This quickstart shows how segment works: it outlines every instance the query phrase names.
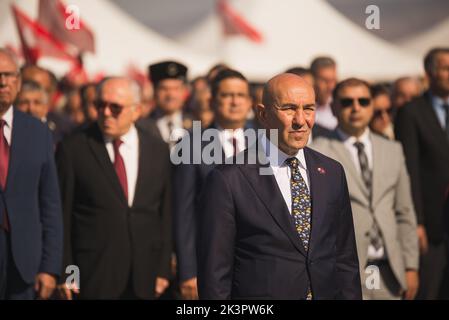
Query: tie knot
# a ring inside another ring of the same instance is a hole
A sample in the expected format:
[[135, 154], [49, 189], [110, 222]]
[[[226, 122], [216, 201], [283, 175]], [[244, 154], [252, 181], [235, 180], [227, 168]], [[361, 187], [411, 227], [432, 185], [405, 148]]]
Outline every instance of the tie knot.
[[285, 161], [289, 167], [294, 169], [298, 168], [299, 164], [299, 160], [295, 157], [290, 157], [292, 158], [289, 158]]
[[359, 151], [363, 151], [365, 146], [364, 145], [362, 142], [358, 141], [354, 143], [354, 145], [358, 150]]
[[119, 148], [123, 143], [124, 142], [120, 139], [116, 139], [112, 141], [114, 142], [113, 143], [114, 149], [118, 150]]
[[6, 121], [4, 119], [0, 119], [0, 129], [4, 129], [2, 128], [6, 125]]

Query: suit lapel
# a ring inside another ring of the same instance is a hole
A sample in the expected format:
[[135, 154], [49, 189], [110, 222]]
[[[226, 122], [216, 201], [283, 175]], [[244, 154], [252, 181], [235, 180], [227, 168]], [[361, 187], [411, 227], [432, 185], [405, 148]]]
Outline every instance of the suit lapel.
[[8, 173], [6, 187], [5, 192], [9, 189], [10, 184], [13, 183], [15, 174], [20, 166], [21, 161], [25, 158], [23, 155], [24, 150], [28, 150], [27, 145], [31, 140], [27, 136], [27, 132], [28, 132], [26, 123], [23, 119], [24, 115], [14, 109], [12, 132], [11, 141], [10, 155]]
[[426, 93], [424, 96], [425, 103], [423, 105], [423, 111], [421, 115], [421, 118], [425, 124], [425, 126], [429, 133], [431, 133], [433, 138], [438, 141], [438, 144], [442, 146], [442, 152], [449, 150], [449, 141], [443, 128], [442, 128], [432, 104], [431, 98], [429, 93]]
[[327, 201], [325, 192], [319, 191], [322, 187], [329, 183], [326, 173], [326, 169], [317, 158], [312, 155], [309, 148], [305, 147], [304, 152], [309, 179], [310, 193], [312, 201], [311, 231], [310, 240], [309, 255], [314, 249], [315, 244], [314, 239], [320, 232], [321, 226], [325, 220], [323, 214], [326, 211]]
[[144, 134], [138, 129], [139, 148], [138, 153], [138, 172], [136, 184], [134, 200], [132, 205], [133, 207], [137, 204], [139, 200], [146, 196], [144, 195], [150, 191], [148, 190], [143, 190], [143, 179], [145, 179], [147, 171], [152, 167], [152, 158], [150, 154], [150, 150], [152, 149], [147, 146], [149, 145], [147, 141], [146, 135]]
[[91, 129], [88, 135], [88, 144], [104, 173], [110, 181], [113, 189], [117, 192], [121, 200], [127, 205], [128, 205], [126, 200], [118, 178], [108, 153], [100, 129], [96, 123]]
[[331, 147], [338, 157], [345, 170], [346, 174], [350, 175], [352, 180], [359, 186], [356, 189], [361, 191], [361, 197], [365, 202], [369, 197], [369, 192], [364, 183], [361, 176], [357, 170], [349, 152], [341, 141], [340, 139], [332, 139]]
[[297, 250], [306, 256], [306, 253], [294, 225], [294, 221], [289, 211], [275, 178], [273, 174], [269, 174], [261, 175], [259, 169], [271, 170], [269, 166], [260, 165], [259, 159], [263, 158], [265, 163], [266, 157], [260, 147], [252, 146], [247, 152], [258, 152], [257, 149], [260, 150], [257, 160], [258, 163], [254, 165], [246, 165], [245, 170], [241, 170], [255, 191], [259, 198], [275, 221], [288, 237]]
[[382, 189], [382, 177], [385, 177], [387, 174], [384, 169], [387, 169], [388, 167], [385, 162], [387, 158], [382, 154], [382, 150], [386, 150], [382, 146], [382, 138], [378, 137], [375, 135], [371, 134], [372, 147], [373, 157], [373, 171], [372, 175], [373, 179], [372, 190], [372, 207], [374, 207], [378, 200], [381, 194], [380, 193]]

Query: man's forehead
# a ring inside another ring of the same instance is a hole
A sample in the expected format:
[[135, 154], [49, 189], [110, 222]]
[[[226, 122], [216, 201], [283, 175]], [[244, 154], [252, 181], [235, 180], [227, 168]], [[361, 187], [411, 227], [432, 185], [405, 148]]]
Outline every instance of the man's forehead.
[[282, 89], [277, 92], [276, 97], [277, 100], [284, 102], [288, 101], [293, 102], [298, 99], [303, 100], [310, 100], [314, 101], [314, 92], [312, 88], [306, 86], [300, 85], [296, 86], [290, 86], [286, 87], [283, 91]]
[[17, 71], [18, 68], [14, 61], [8, 56], [6, 54], [0, 53], [0, 71]]

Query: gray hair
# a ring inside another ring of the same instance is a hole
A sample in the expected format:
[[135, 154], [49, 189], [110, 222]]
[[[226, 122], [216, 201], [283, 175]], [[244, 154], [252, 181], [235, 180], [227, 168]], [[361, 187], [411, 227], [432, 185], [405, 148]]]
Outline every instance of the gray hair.
[[43, 102], [44, 104], [48, 104], [49, 101], [49, 97], [47, 92], [37, 83], [33, 81], [24, 81], [22, 84], [22, 86], [18, 96], [20, 96], [20, 94], [27, 92], [38, 92], [42, 94], [43, 96]]
[[0, 54], [6, 55], [13, 63], [15, 66], [17, 74], [19, 71], [19, 65], [18, 60], [15, 54], [8, 49], [1, 47], [0, 48]]
[[137, 82], [132, 79], [126, 77], [116, 76], [112, 76], [110, 77], [106, 77], [100, 81], [97, 85], [96, 89], [97, 93], [97, 97], [101, 97], [103, 88], [106, 83], [111, 80], [125, 80], [128, 82], [129, 88], [132, 94], [133, 98], [133, 103], [138, 105], [141, 101], [142, 94], [141, 93], [141, 89]]

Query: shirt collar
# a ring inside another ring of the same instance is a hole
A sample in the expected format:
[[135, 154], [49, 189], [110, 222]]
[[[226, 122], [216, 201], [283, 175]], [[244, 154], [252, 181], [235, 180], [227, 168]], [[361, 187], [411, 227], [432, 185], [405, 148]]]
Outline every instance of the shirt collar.
[[370, 131], [368, 127], [367, 127], [364, 132], [360, 137], [356, 138], [355, 136], [351, 136], [347, 134], [342, 130], [339, 128], [337, 128], [337, 132], [338, 134], [341, 138], [343, 142], [343, 143], [353, 145], [356, 141], [362, 142], [365, 146], [369, 144], [370, 142]]
[[2, 117], [3, 120], [5, 120], [6, 124], [7, 127], [12, 128], [13, 116], [13, 108], [11, 105], [7, 111], [6, 111]]
[[[126, 146], [130, 146], [134, 145], [138, 138], [138, 136], [137, 131], [134, 124], [133, 123], [127, 133], [120, 137], [120, 139], [123, 143]], [[104, 139], [106, 143], [109, 143], [113, 141], [113, 140], [115, 140], [110, 137], [104, 136]]]
[[[285, 162], [287, 159], [292, 157], [277, 148], [277, 146], [272, 143], [264, 133], [261, 138], [262, 146], [265, 150], [265, 154], [270, 164], [274, 171], [282, 167], [286, 166]], [[294, 157], [296, 157], [299, 161], [300, 167], [306, 170], [307, 168], [304, 153], [304, 149], [300, 149]]]
[[442, 107], [444, 104], [449, 105], [449, 98], [445, 100], [442, 99], [442, 98], [432, 94], [431, 92], [430, 96], [431, 94], [432, 105], [436, 107]]

